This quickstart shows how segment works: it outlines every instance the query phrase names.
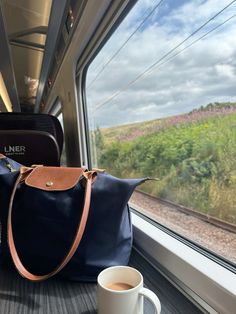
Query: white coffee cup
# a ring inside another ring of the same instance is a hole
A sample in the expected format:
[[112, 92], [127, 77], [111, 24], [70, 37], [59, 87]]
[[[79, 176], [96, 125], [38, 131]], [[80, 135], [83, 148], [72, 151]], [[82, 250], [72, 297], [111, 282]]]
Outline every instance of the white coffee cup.
[[97, 280], [98, 284], [98, 314], [143, 314], [143, 296], [150, 300], [153, 305], [155, 309], [156, 314], [160, 314], [161, 310], [160, 302], [157, 296], [150, 290], [143, 287], [143, 277], [139, 271], [131, 267], [125, 266], [116, 266], [105, 269], [99, 275]]

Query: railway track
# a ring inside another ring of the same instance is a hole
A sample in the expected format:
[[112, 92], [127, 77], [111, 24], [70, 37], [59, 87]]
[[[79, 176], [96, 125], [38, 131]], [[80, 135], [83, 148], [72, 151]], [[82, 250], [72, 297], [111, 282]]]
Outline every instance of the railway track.
[[154, 201], [176, 210], [185, 214], [188, 215], [195, 217], [203, 221], [213, 225], [220, 228], [231, 232], [236, 234], [236, 225], [225, 221], [197, 211], [175, 203], [161, 198], [150, 195], [149, 194], [142, 191], [136, 190], [135, 193], [137, 193], [148, 199], [154, 200]]

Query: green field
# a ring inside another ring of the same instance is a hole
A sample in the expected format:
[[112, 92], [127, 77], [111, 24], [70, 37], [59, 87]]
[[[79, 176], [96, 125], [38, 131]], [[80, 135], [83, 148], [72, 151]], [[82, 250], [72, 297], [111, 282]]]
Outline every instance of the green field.
[[161, 197], [236, 224], [236, 107], [236, 103], [217, 103], [203, 107], [190, 113], [160, 120], [156, 120], [104, 129], [98, 129], [93, 132], [93, 139], [97, 148], [97, 160], [98, 166], [119, 177], [156, 177], [161, 180], [144, 184], [141, 189], [153, 195]]

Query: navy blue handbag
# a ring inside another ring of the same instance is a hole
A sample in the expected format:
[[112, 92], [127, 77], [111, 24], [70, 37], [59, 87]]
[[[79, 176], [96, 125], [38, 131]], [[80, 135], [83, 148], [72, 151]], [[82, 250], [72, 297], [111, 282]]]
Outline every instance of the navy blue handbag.
[[34, 168], [23, 167], [10, 159], [0, 155], [0, 216], [2, 228], [0, 259], [4, 264], [13, 262], [21, 275], [29, 280], [38, 281], [46, 279], [56, 274], [67, 279], [79, 281], [95, 281], [99, 272], [107, 267], [117, 265], [126, 265], [129, 261], [132, 245], [132, 227], [128, 201], [136, 186], [147, 179], [120, 179], [103, 172], [86, 171], [82, 168], [52, 167], [38, 166]]

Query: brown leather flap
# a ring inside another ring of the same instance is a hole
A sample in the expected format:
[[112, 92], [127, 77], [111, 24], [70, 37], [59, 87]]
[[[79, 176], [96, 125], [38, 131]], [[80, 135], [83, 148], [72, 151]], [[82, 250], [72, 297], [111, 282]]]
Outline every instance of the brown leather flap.
[[82, 168], [57, 167], [50, 167], [38, 166], [29, 174], [24, 183], [29, 186], [48, 191], [60, 191], [67, 190], [72, 188], [76, 185], [85, 170]]

